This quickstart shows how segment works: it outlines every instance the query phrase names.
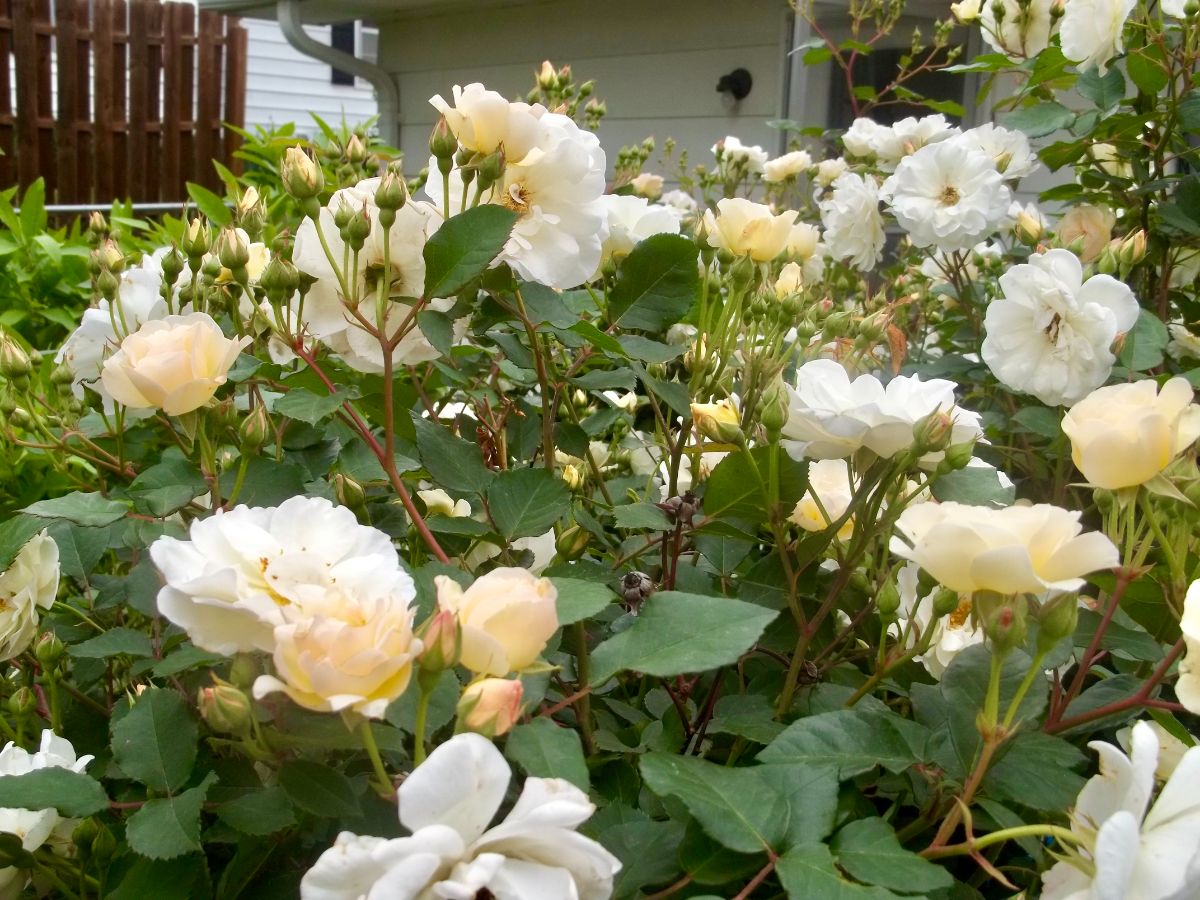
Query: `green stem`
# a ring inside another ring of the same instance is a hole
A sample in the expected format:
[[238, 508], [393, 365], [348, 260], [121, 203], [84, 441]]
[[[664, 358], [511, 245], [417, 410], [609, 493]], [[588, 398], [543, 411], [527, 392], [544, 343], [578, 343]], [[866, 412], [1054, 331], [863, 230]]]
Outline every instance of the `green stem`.
[[243, 452], [240, 461], [234, 484], [230, 493], [225, 502], [226, 506], [232, 507], [235, 503], [243, 487], [248, 470], [250, 457], [247, 453]]
[[414, 729], [414, 742], [413, 757], [414, 767], [421, 764], [426, 757], [425, 746], [425, 738], [429, 705], [433, 690], [428, 690], [421, 686], [416, 713]]
[[590, 692], [583, 690], [588, 686], [590, 679], [590, 662], [586, 630], [582, 620], [573, 625], [576, 647], [576, 672], [578, 686], [581, 694], [575, 704], [576, 715], [580, 729], [582, 742], [586, 753], [590, 755], [595, 752], [590, 705]]
[[1027, 672], [1010, 703], [1002, 724], [1003, 730], [1007, 732], [1016, 716], [1024, 697], [1036, 679], [1042, 672], [1042, 663], [1046, 653], [1039, 651], [1035, 655]]
[[378, 747], [371, 728], [370, 719], [364, 719], [359, 727], [363, 745], [373, 765], [375, 775], [378, 780], [378, 788], [382, 796], [389, 797], [393, 794], [395, 789], [391, 779], [387, 772], [382, 760]]
[[921, 856], [930, 859], [973, 853], [1004, 841], [1026, 837], [1053, 837], [1062, 843], [1080, 844], [1081, 837], [1065, 827], [1042, 824], [1033, 824], [1014, 827], [993, 832], [978, 838], [958, 844], [939, 847], [931, 847], [920, 852]]

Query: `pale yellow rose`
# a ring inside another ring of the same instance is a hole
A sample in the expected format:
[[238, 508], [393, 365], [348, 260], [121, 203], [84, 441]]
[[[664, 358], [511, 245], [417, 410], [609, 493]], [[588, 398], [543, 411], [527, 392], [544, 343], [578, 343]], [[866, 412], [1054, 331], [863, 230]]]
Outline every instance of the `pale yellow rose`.
[[485, 678], [472, 683], [464, 691], [457, 708], [459, 722], [463, 728], [490, 738], [506, 734], [520, 718], [523, 689], [520, 679]]
[[803, 268], [797, 262], [789, 262], [783, 266], [774, 286], [775, 293], [778, 297], [783, 298], [798, 292], [804, 284]]
[[471, 516], [472, 512], [471, 504], [463, 499], [453, 500], [447, 492], [441, 489], [417, 490], [418, 497], [425, 503], [427, 514], [432, 515], [440, 515], [451, 518]]
[[136, 409], [159, 408], [169, 415], [181, 415], [203, 406], [226, 380], [228, 372], [242, 349], [252, 340], [247, 336], [237, 340], [227, 339], [215, 321], [205, 313], [193, 313], [183, 316], [168, 316], [163, 319], [147, 321], [136, 331], [124, 338], [118, 351], [103, 363], [102, 384], [117, 402]]
[[324, 603], [322, 613], [275, 627], [273, 660], [277, 676], [264, 675], [255, 680], [253, 692], [257, 699], [275, 692], [285, 692], [296, 704], [312, 710], [337, 712], [350, 709], [368, 718], [382, 718], [389, 704], [403, 693], [411, 680], [414, 660], [424, 646], [412, 633], [412, 611], [405, 604], [390, 597], [358, 598], [346, 596]]
[[980, 17], [982, 4], [980, 0], [961, 0], [961, 2], [951, 3], [950, 8], [953, 15], [958, 22], [965, 24], [973, 22]]
[[1175, 687], [1176, 696], [1188, 711], [1194, 714], [1200, 714], [1200, 580], [1192, 582], [1186, 594], [1180, 626], [1186, 647], [1186, 656], [1180, 660], [1178, 669], [1179, 677]]
[[787, 248], [797, 213], [793, 210], [786, 210], [776, 215], [767, 206], [741, 198], [726, 198], [718, 201], [718, 212], [706, 211], [704, 215], [705, 230], [710, 246], [760, 262], [772, 260]]
[[813, 161], [810, 154], [803, 150], [795, 150], [764, 163], [763, 180], [769, 182], [781, 182], [789, 178], [806, 172], [813, 167]]
[[1084, 575], [1119, 565], [1118, 550], [1106, 536], [1098, 532], [1081, 533], [1080, 513], [1045, 504], [994, 508], [946, 502], [920, 504], [906, 508], [897, 521], [897, 536], [892, 539], [891, 551], [899, 557], [915, 562], [943, 586], [963, 594], [989, 590], [1000, 594], [1041, 593], [1049, 590], [1076, 591], [1084, 585]]
[[662, 195], [664, 184], [663, 176], [652, 173], [641, 173], [629, 182], [636, 195], [652, 200], [656, 200]]
[[26, 542], [8, 568], [0, 574], [0, 661], [15, 658], [27, 649], [36, 635], [39, 623], [39, 612], [50, 609], [56, 597], [60, 575], [58, 544], [44, 531]]
[[1071, 439], [1073, 462], [1092, 485], [1112, 490], [1143, 484], [1158, 474], [1200, 437], [1200, 407], [1192, 403], [1193, 391], [1185, 377], [1174, 377], [1159, 390], [1153, 379], [1101, 387], [1073, 406], [1063, 418], [1062, 430]]
[[1106, 208], [1085, 204], [1074, 207], [1063, 216], [1059, 223], [1057, 234], [1059, 244], [1063, 247], [1074, 249], [1078, 246], [1078, 254], [1082, 262], [1087, 263], [1097, 260], [1112, 238], [1112, 232], [1116, 219], [1112, 211]]
[[[839, 459], [825, 459], [815, 461], [810, 464], [808, 480], [808, 491], [797, 504], [789, 520], [806, 531], [813, 532], [823, 531], [846, 512], [853, 498], [854, 491], [846, 461]], [[836, 532], [839, 540], [848, 540], [853, 532], [853, 517], [849, 517]]]
[[821, 233], [817, 226], [806, 223], [797, 223], [792, 228], [789, 234], [787, 249], [787, 254], [790, 258], [803, 262], [812, 258], [817, 251], [819, 245]]
[[536, 660], [558, 627], [555, 587], [548, 579], [538, 578], [522, 567], [497, 568], [479, 578], [465, 591], [457, 582], [445, 576], [435, 578], [439, 607], [456, 615], [462, 627], [461, 663], [470, 670], [483, 675], [502, 675], [527, 668]]

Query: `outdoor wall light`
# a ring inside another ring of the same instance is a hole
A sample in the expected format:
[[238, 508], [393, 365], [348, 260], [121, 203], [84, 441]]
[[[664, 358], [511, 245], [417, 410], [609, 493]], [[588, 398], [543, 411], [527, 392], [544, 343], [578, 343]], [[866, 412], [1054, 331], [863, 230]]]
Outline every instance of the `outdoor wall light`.
[[751, 74], [747, 69], [739, 67], [720, 77], [716, 89], [722, 96], [722, 100], [727, 107], [733, 107], [750, 93], [753, 82]]

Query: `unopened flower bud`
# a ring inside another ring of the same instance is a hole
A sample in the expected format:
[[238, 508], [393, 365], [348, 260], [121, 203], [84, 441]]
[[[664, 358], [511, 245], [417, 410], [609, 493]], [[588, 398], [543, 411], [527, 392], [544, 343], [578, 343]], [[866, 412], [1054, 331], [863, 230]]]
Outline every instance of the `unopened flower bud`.
[[242, 451], [251, 453], [255, 452], [270, 440], [274, 434], [265, 406], [259, 402], [240, 423], [239, 430]]
[[776, 378], [766, 389], [763, 396], [760, 414], [760, 419], [764, 428], [771, 434], [778, 434], [787, 422], [789, 415], [788, 393], [781, 378]]
[[291, 295], [298, 289], [300, 282], [300, 273], [292, 262], [277, 255], [272, 257], [258, 279], [258, 284], [267, 294], [268, 298], [275, 302], [280, 302]]
[[959, 593], [948, 588], [940, 588], [933, 597], [931, 603], [935, 617], [940, 618], [953, 613], [959, 608], [963, 601]]
[[110, 270], [104, 269], [96, 276], [96, 288], [100, 295], [111, 302], [118, 292], [120, 285], [120, 278]]
[[244, 692], [233, 684], [217, 679], [214, 675], [215, 686], [203, 688], [199, 691], [197, 703], [201, 717], [212, 730], [219, 734], [246, 735], [251, 728], [253, 713], [250, 700]]
[[876, 605], [881, 616], [886, 620], [893, 619], [900, 605], [900, 593], [894, 580], [889, 580], [878, 592], [876, 596]]
[[978, 618], [986, 635], [991, 641], [996, 652], [1004, 654], [1023, 644], [1026, 632], [1028, 604], [1023, 596], [1002, 595], [991, 591], [977, 591], [973, 599]]
[[1076, 595], [1072, 593], [1064, 593], [1040, 605], [1038, 612], [1039, 630], [1037, 640], [1039, 652], [1047, 653], [1062, 639], [1074, 634], [1078, 619], [1079, 602]]
[[1121, 244], [1118, 252], [1121, 265], [1123, 270], [1131, 268], [1140, 262], [1145, 256], [1147, 248], [1147, 238], [1144, 230], [1138, 229], [1126, 238]]
[[579, 467], [573, 464], [568, 464], [562, 468], [560, 472], [562, 480], [569, 490], [573, 491], [578, 491], [584, 484], [586, 480]]
[[573, 525], [563, 531], [556, 541], [556, 552], [562, 559], [570, 561], [578, 559], [586, 549], [590, 542], [590, 534], [579, 525]]
[[967, 466], [974, 457], [975, 441], [968, 441], [946, 447], [944, 458], [938, 469], [940, 473], [961, 469]]
[[485, 191], [498, 181], [502, 177], [506, 167], [506, 159], [502, 148], [499, 148], [484, 157], [477, 163], [477, 171], [481, 189]]
[[1022, 210], [1017, 217], [1014, 229], [1015, 236], [1025, 244], [1032, 247], [1036, 245], [1041, 240], [1044, 230], [1042, 222], [1038, 216], [1033, 215], [1026, 210]]
[[475, 732], [491, 738], [504, 734], [510, 730], [520, 717], [523, 688], [519, 679], [486, 678], [473, 683], [466, 688], [458, 704], [456, 711], [459, 723], [463, 729]]
[[234, 271], [244, 268], [250, 260], [249, 244], [244, 233], [232, 227], [227, 227], [220, 232], [216, 243], [215, 250], [222, 267]]
[[916, 454], [923, 454], [945, 450], [949, 445], [953, 431], [953, 419], [947, 412], [936, 410], [918, 420], [913, 427], [913, 449]]
[[362, 509], [366, 501], [365, 492], [361, 484], [343, 473], [337, 473], [334, 477], [334, 484], [335, 494], [340, 504], [352, 510]]
[[117, 273], [125, 268], [125, 256], [114, 240], [108, 239], [101, 244], [94, 253], [98, 267]]
[[30, 715], [37, 709], [37, 696], [29, 686], [21, 686], [10, 695], [7, 702], [8, 710], [14, 717], [19, 719]]
[[460, 147], [444, 116], [436, 124], [430, 137], [429, 144], [430, 153], [441, 162], [442, 160], [451, 161]]
[[360, 164], [366, 157], [367, 151], [358, 134], [352, 134], [345, 147], [344, 156], [349, 162], [355, 165]]
[[209, 229], [201, 218], [195, 218], [189, 222], [181, 242], [181, 248], [189, 259], [197, 260], [207, 254], [210, 244]]
[[731, 400], [725, 399], [715, 403], [692, 403], [690, 409], [693, 422], [698, 432], [711, 440], [721, 443], [731, 443], [740, 444], [743, 439], [738, 411]]
[[537, 75], [538, 86], [547, 92], [556, 88], [558, 80], [556, 71], [549, 60], [544, 60]]
[[160, 263], [163, 274], [163, 279], [166, 285], [171, 286], [175, 284], [183, 270], [185, 259], [173, 245], [161, 258]]
[[300, 201], [316, 198], [324, 187], [324, 177], [320, 167], [307, 155], [301, 147], [297, 146], [286, 150], [281, 169], [281, 177], [285, 190], [294, 198]]
[[90, 234], [99, 238], [107, 234], [109, 230], [109, 226], [103, 214], [98, 211], [92, 211], [89, 216], [87, 230]]
[[0, 376], [11, 379], [21, 379], [29, 376], [32, 371], [32, 360], [26, 351], [11, 336], [0, 332]]
[[365, 204], [357, 210], [353, 211], [344, 229], [345, 237], [352, 250], [360, 251], [371, 232], [372, 224], [367, 206]]
[[37, 639], [34, 649], [34, 654], [44, 671], [49, 671], [55, 668], [62, 659], [65, 653], [65, 647], [62, 641], [52, 632], [45, 632]]
[[389, 170], [382, 175], [375, 197], [376, 205], [382, 210], [397, 210], [404, 206], [407, 200], [407, 188], [403, 178], [399, 173]]
[[422, 641], [423, 649], [418, 659], [418, 664], [423, 671], [438, 672], [452, 667], [457, 664], [461, 652], [462, 630], [455, 614], [447, 610], [438, 610], [431, 616], [419, 636]]

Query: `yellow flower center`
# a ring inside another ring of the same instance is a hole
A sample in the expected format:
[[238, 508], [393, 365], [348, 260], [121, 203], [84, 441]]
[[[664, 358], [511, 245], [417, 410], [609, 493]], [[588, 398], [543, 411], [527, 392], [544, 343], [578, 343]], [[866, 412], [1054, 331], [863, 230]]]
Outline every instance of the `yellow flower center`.
[[972, 609], [972, 603], [970, 599], [963, 599], [955, 610], [948, 616], [948, 628], [957, 629], [962, 627], [970, 616]]
[[939, 197], [939, 203], [943, 206], [952, 206], [958, 203], [961, 198], [961, 194], [954, 186], [946, 185], [943, 188]]

